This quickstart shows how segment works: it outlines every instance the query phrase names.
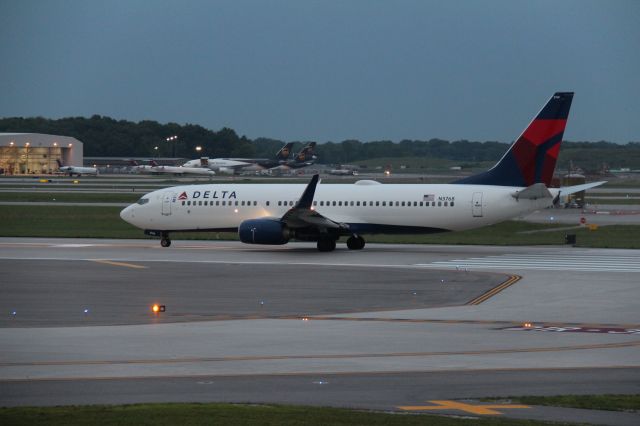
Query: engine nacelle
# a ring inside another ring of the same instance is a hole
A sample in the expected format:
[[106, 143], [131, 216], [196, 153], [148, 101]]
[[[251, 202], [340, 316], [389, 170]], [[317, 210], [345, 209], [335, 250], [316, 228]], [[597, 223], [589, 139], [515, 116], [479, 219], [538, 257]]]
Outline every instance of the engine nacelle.
[[286, 244], [289, 240], [290, 236], [289, 231], [285, 224], [276, 219], [268, 219], [251, 219], [243, 221], [238, 228], [239, 239], [244, 243], [253, 244], [278, 245]]

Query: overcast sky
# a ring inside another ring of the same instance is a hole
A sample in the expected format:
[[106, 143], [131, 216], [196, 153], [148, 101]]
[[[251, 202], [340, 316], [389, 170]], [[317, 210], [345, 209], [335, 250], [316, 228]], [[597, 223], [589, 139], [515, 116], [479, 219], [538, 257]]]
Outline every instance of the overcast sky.
[[253, 139], [261, 136], [288, 140], [340, 141], [351, 137], [363, 141], [437, 138], [512, 141], [555, 91], [576, 91], [565, 140], [640, 141], [640, 1], [464, 1], [342, 0], [338, 1], [268, 0], [199, 1], [103, 0], [0, 0], [0, 117], [39, 116], [54, 118], [99, 114], [121, 119], [199, 124], [214, 130], [227, 126]]

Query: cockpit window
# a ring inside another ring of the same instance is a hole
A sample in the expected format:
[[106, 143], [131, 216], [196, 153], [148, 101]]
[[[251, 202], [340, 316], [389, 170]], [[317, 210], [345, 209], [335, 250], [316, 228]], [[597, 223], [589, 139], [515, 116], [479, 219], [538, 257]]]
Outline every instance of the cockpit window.
[[148, 203], [149, 201], [149, 199], [147, 198], [140, 198], [137, 202], [138, 205], [143, 205]]

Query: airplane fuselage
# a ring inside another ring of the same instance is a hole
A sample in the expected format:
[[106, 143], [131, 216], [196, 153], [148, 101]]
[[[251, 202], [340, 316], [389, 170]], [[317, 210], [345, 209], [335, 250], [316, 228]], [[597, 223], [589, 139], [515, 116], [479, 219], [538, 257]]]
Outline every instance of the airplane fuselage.
[[[524, 188], [478, 185], [430, 184], [426, 185], [359, 183], [353, 184], [319, 184], [314, 198], [313, 209], [336, 222], [347, 225], [352, 233], [384, 233], [405, 232], [426, 233], [465, 230], [497, 223], [553, 204], [551, 198], [517, 200], [512, 194]], [[133, 204], [122, 211], [121, 218], [142, 229], [161, 231], [235, 230], [243, 220], [270, 217], [279, 218], [292, 208], [304, 190], [306, 185], [260, 184], [212, 184], [202, 185], [177, 186], [152, 192], [144, 196], [138, 204]], [[553, 195], [557, 194], [557, 190], [549, 189]]]

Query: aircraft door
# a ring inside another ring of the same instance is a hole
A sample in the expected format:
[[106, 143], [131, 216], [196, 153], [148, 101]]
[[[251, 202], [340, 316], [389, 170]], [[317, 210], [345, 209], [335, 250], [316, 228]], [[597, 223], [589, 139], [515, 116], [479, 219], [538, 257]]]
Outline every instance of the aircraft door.
[[481, 192], [475, 192], [474, 194], [473, 192], [472, 205], [472, 211], [473, 217], [483, 217], [482, 204], [483, 193]]
[[162, 215], [166, 216], [171, 215], [171, 207], [172, 201], [175, 197], [175, 194], [171, 192], [164, 192], [162, 198]]

